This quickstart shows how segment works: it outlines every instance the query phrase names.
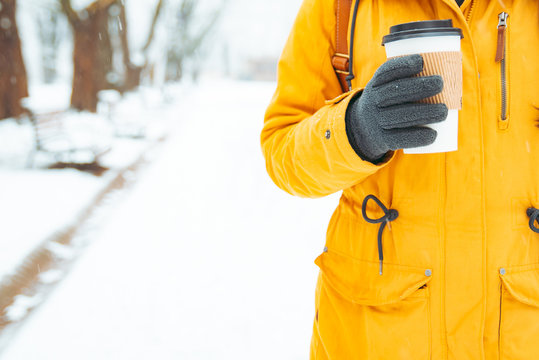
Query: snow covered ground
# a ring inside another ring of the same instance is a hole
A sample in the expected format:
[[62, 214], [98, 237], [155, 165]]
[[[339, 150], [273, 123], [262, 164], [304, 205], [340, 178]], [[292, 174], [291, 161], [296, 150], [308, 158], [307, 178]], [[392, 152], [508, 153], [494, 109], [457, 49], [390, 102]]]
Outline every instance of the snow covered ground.
[[[18, 122], [13, 119], [3, 120], [0, 124], [0, 183], [4, 186], [0, 187], [0, 216], [3, 220], [0, 229], [0, 284], [20, 265], [26, 256], [46, 239], [57, 231], [71, 224], [80, 214], [119, 172], [133, 163], [156, 141], [166, 135], [169, 127], [173, 127], [177, 121], [172, 117], [175, 110], [163, 105], [161, 100], [157, 101], [153, 90], [141, 88], [139, 92], [128, 95], [118, 103], [113, 115], [114, 121], [107, 120], [104, 114], [79, 113], [70, 111], [61, 116], [70, 140], [79, 145], [90, 144], [94, 142], [105, 142], [111, 149], [99, 162], [109, 170], [99, 177], [72, 169], [51, 170], [45, 168], [56, 160], [41, 153], [35, 156], [33, 166], [28, 166], [34, 146], [33, 130], [28, 119], [22, 119]], [[38, 113], [53, 111], [64, 111], [68, 108], [70, 92], [61, 90], [70, 86], [49, 85], [33, 86], [30, 90], [32, 108]], [[126, 124], [144, 129], [144, 138], [131, 138], [111, 136], [118, 123], [125, 129]], [[182, 96], [182, 89], [171, 89], [177, 97]], [[166, 117], [167, 111], [173, 114]]]
[[106, 181], [109, 177], [99, 178], [73, 170], [51, 171], [18, 171], [0, 170], [0, 183], [4, 185], [0, 189], [0, 197], [2, 204], [0, 208], [0, 218], [8, 221], [2, 221], [0, 247], [0, 279], [14, 270], [31, 251], [48, 236], [68, 225], [77, 215], [80, 210], [106, 185]]
[[313, 260], [322, 250], [327, 225], [338, 195], [316, 200], [295, 198], [278, 189], [267, 176], [259, 143], [264, 111], [274, 88], [273, 84], [220, 81], [202, 83], [189, 102], [190, 106], [168, 114], [177, 118], [179, 123], [158, 158], [147, 170], [127, 198], [115, 207], [111, 215], [71, 272], [41, 307], [29, 318], [0, 358], [4, 360], [49, 359], [197, 359], [307, 359], [314, 312], [314, 290], [317, 273]]

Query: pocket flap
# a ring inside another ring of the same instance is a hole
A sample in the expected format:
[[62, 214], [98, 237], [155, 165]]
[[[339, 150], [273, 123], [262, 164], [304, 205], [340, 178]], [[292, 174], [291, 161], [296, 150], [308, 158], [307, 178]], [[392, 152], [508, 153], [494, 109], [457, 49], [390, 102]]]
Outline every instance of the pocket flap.
[[430, 273], [423, 268], [383, 263], [383, 274], [379, 275], [379, 262], [360, 260], [330, 249], [319, 256], [315, 262], [321, 269], [323, 278], [331, 287], [348, 300], [361, 305], [377, 306], [395, 303], [408, 297], [430, 281]]
[[504, 274], [499, 276], [506, 290], [517, 300], [531, 306], [539, 307], [539, 264], [534, 265], [506, 269]]

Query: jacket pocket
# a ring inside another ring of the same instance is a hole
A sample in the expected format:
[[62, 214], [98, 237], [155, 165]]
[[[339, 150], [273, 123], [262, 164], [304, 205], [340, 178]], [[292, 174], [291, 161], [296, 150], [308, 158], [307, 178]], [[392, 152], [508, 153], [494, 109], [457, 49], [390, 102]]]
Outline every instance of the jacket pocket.
[[378, 360], [389, 359], [393, 360], [406, 359], [425, 360], [431, 358], [430, 299], [428, 283], [432, 273], [427, 269], [390, 264], [384, 264], [384, 275], [379, 275], [379, 262], [360, 260], [334, 250], [329, 249], [317, 258], [316, 263], [321, 268], [321, 282], [317, 296], [317, 322], [318, 332], [326, 357], [330, 359], [374, 359]]
[[539, 350], [539, 308], [539, 264], [523, 266], [500, 270], [501, 288], [500, 315], [499, 338], [500, 360], [530, 360], [538, 358]]

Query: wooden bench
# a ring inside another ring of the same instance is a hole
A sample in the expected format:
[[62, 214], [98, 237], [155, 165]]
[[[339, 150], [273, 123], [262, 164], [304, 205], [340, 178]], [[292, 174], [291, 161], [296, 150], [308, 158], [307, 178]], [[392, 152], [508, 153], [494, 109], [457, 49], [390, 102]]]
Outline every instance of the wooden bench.
[[117, 107], [122, 99], [122, 94], [116, 90], [108, 89], [106, 90], [102, 90], [98, 92], [98, 96], [99, 102], [98, 107], [98, 111], [104, 114], [114, 129], [115, 136], [124, 138], [141, 139], [146, 137], [146, 124], [136, 120], [138, 115], [128, 117], [124, 116], [118, 116]]
[[36, 114], [26, 108], [27, 114], [32, 125], [34, 137], [34, 142], [35, 146], [29, 157], [28, 166], [33, 167], [37, 153], [44, 153], [53, 158], [56, 163], [63, 164], [97, 164], [100, 157], [110, 151], [110, 146], [94, 146], [82, 147], [74, 143], [65, 129], [63, 119], [64, 111], [57, 111], [40, 114]]

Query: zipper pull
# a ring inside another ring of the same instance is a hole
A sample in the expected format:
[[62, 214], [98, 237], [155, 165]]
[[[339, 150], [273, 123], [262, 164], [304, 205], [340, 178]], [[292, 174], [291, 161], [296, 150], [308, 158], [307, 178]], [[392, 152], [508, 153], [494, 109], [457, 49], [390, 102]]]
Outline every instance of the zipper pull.
[[510, 14], [503, 12], [498, 15], [499, 19], [498, 25], [497, 27], [498, 31], [497, 42], [497, 48], [495, 62], [499, 62], [503, 60], [505, 56], [505, 43], [506, 37], [507, 19]]

